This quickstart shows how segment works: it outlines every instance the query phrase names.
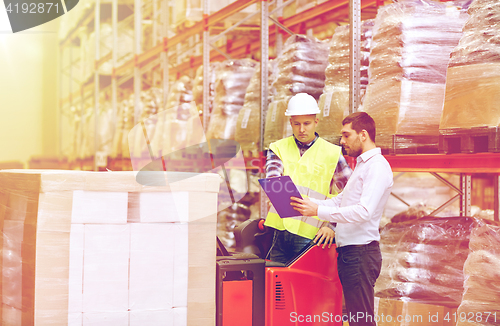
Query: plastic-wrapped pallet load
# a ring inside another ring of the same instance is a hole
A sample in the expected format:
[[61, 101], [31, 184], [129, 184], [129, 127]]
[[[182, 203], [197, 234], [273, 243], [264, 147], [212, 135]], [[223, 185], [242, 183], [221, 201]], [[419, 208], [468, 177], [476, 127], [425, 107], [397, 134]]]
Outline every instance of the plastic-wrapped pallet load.
[[30, 325], [215, 325], [215, 276], [217, 195], [221, 178], [214, 174], [193, 174], [186, 180], [185, 174], [169, 173], [167, 182], [163, 173], [155, 173], [154, 178], [163, 178], [166, 186], [147, 187], [137, 184], [134, 172], [97, 172], [42, 170], [5, 170], [0, 172], [0, 222], [2, 238], [0, 254], [2, 305], [0, 312], [0, 324], [13, 326]]
[[[117, 68], [133, 58], [134, 39], [130, 36], [133, 34], [133, 29], [120, 23], [117, 33], [117, 46], [116, 50], [117, 54]], [[113, 34], [112, 25], [110, 21], [100, 24], [100, 32], [99, 36], [100, 40], [100, 50], [99, 57], [103, 58], [111, 54], [113, 39]], [[92, 73], [95, 71], [95, 32], [91, 32], [88, 36], [84, 50], [87, 51], [86, 57], [87, 61], [86, 63], [88, 67], [86, 70]], [[102, 63], [99, 68], [99, 73], [101, 74], [111, 76], [113, 68], [111, 60]]]
[[113, 139], [113, 145], [112, 150], [111, 157], [117, 159], [123, 159], [130, 158], [130, 154], [128, 144], [128, 134], [133, 127], [134, 119], [134, 95], [130, 93], [130, 96], [121, 101], [118, 105], [116, 125], [115, 133]]
[[432, 217], [404, 222], [387, 224], [381, 232], [382, 270], [375, 286], [376, 296], [382, 298], [388, 298], [421, 303], [445, 306], [456, 307], [460, 304], [462, 298], [464, 277], [463, 272], [464, 263], [467, 258], [470, 233], [474, 226], [474, 219], [467, 217], [437, 218]]
[[[237, 122], [236, 129], [235, 139], [240, 145], [245, 156], [252, 157], [258, 157], [258, 153], [260, 148], [260, 129], [261, 125], [260, 121], [261, 109], [261, 103], [260, 99], [261, 91], [261, 73], [260, 66], [258, 66], [254, 74], [246, 91], [243, 108], [240, 110]], [[272, 83], [272, 77], [274, 62], [273, 60], [268, 66], [269, 83]], [[267, 110], [267, 106], [266, 106], [264, 110], [263, 120], [265, 121]], [[270, 95], [268, 98], [267, 105], [270, 102]]]
[[[326, 69], [325, 75], [326, 77], [324, 90], [319, 99], [319, 105], [321, 112], [318, 116], [319, 122], [317, 129], [318, 134], [327, 141], [338, 144], [340, 137], [340, 132], [343, 118], [349, 114], [349, 103], [350, 45], [349, 25], [345, 25], [337, 27], [330, 43], [330, 52], [328, 60], [329, 63]], [[370, 50], [374, 20], [367, 20], [362, 23], [361, 30], [361, 42], [360, 49], [361, 53], [360, 68], [361, 76], [360, 80], [361, 84], [360, 91], [361, 99], [363, 99], [368, 83], [369, 52]]]
[[[113, 113], [110, 102], [104, 100], [104, 97], [101, 97], [99, 107], [97, 142], [97, 151], [104, 152], [108, 156], [111, 152], [111, 148], [114, 130]], [[95, 155], [95, 110], [93, 106], [87, 106], [82, 117], [81, 118], [83, 122], [80, 130], [82, 133], [80, 146], [78, 149], [78, 157], [82, 159], [89, 159]]]
[[239, 60], [230, 60], [223, 62], [217, 72], [215, 87], [214, 109], [212, 113], [207, 131], [207, 139], [221, 139], [234, 140], [238, 115], [243, 106], [246, 90], [255, 71], [256, 67], [256, 62], [250, 59], [243, 59]]
[[269, 106], [266, 118], [264, 141], [264, 148], [268, 148], [269, 144], [292, 134], [288, 121], [284, 115], [290, 97], [298, 93], [307, 93], [318, 99], [323, 92], [325, 81], [325, 70], [328, 64], [329, 42], [323, 41], [303, 35], [292, 35], [285, 43], [283, 53], [277, 58], [276, 78], [273, 82], [270, 93], [273, 99]]
[[[189, 110], [189, 103], [193, 100], [191, 79], [187, 76], [182, 76], [181, 78], [173, 83], [169, 89], [170, 93], [168, 95], [164, 110], [160, 110], [156, 118], [155, 127], [154, 135], [150, 136], [151, 146], [155, 155], [159, 156], [163, 155], [163, 149], [169, 148], [171, 142], [172, 128], [172, 121], [177, 118], [177, 112], [178, 108], [183, 114], [187, 106]], [[148, 148], [146, 147], [138, 146], [141, 148]], [[167, 152], [165, 149], [165, 155]]]
[[470, 240], [470, 253], [464, 265], [464, 271], [465, 277], [463, 298], [457, 312], [457, 326], [461, 326], [500, 325], [500, 309], [499, 305], [500, 299], [500, 226], [491, 225], [480, 223], [477, 227], [472, 230]]
[[443, 107], [446, 72], [450, 54], [459, 41], [462, 34], [462, 28], [468, 15], [450, 2], [445, 4], [426, 0], [404, 0], [380, 8], [376, 18], [373, 33], [373, 42], [370, 54], [369, 83], [366, 94], [363, 109], [373, 117], [377, 125], [377, 143], [380, 147], [395, 149], [405, 149], [423, 146], [437, 149], [437, 140], [439, 133], [439, 122]]
[[[132, 157], [150, 159], [149, 153], [145, 150], [141, 150], [140, 144], [145, 136], [146, 135], [151, 142], [155, 134], [158, 120], [158, 113], [163, 110], [163, 89], [152, 87], [147, 90], [141, 92], [140, 103], [140, 113], [139, 123], [141, 123], [141, 128], [135, 129], [135, 133], [129, 133], [128, 138], [129, 142], [134, 142], [133, 152], [131, 152]], [[142, 123], [144, 123], [144, 128], [142, 128]]]
[[182, 149], [186, 146], [188, 129], [187, 128], [188, 120], [192, 117], [199, 117], [195, 103], [193, 100], [192, 81], [188, 76], [184, 76], [175, 83], [168, 98], [166, 107], [164, 112], [162, 112], [159, 118], [164, 120], [163, 123], [163, 131], [162, 135], [161, 146], [155, 147], [161, 151], [161, 155], [164, 156], [177, 150]]
[[446, 88], [446, 97], [440, 125], [441, 130], [460, 128], [467, 129], [475, 127], [495, 127], [500, 126], [500, 104], [498, 97], [500, 90], [500, 2], [493, 0], [474, 0], [468, 10], [470, 17], [463, 30], [463, 36], [458, 45], [452, 53], [448, 69]]
[[[200, 66], [197, 70], [196, 75], [193, 81], [193, 101], [195, 102], [198, 113], [189, 118], [187, 124], [187, 144], [193, 144], [205, 142], [205, 136], [203, 128], [204, 113], [203, 110], [203, 66]], [[215, 82], [218, 68], [220, 64], [218, 63], [211, 63], [209, 67], [209, 79], [208, 106], [208, 122], [210, 119], [210, 115], [213, 109], [213, 105], [215, 93]]]

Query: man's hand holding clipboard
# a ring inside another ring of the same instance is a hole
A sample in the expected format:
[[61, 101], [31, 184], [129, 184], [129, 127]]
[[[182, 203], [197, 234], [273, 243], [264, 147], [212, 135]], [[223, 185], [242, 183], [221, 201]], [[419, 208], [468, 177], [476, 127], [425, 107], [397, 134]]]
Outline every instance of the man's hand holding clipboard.
[[276, 177], [263, 179], [259, 179], [259, 182], [262, 188], [267, 195], [276, 210], [278, 214], [281, 218], [286, 218], [295, 216], [299, 216], [299, 214], [291, 205], [291, 197], [297, 197], [302, 198], [296, 186], [293, 182], [289, 176], [282, 176]]
[[277, 212], [281, 218], [286, 218], [295, 216], [306, 215], [302, 212], [310, 213], [311, 209], [310, 206], [315, 205], [317, 210], [317, 205], [307, 199], [303, 199], [295, 184], [293, 182], [289, 176], [282, 176], [278, 177], [262, 179], [258, 179], [261, 186], [266, 193]]

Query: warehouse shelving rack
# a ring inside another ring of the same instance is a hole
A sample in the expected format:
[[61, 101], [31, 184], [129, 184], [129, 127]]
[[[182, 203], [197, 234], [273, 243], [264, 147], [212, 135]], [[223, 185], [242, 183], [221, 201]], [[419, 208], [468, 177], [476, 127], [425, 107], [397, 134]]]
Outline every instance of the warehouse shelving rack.
[[[84, 101], [93, 95], [96, 124], [98, 124], [99, 92], [110, 92], [113, 111], [116, 117], [118, 101], [119, 86], [134, 79], [135, 120], [138, 120], [142, 72], [160, 68], [163, 72], [163, 79], [164, 98], [168, 93], [168, 76], [191, 69], [195, 69], [204, 62], [219, 61], [229, 58], [240, 58], [260, 50], [268, 53], [269, 45], [282, 44], [282, 34], [273, 27], [269, 28], [268, 20], [264, 19], [265, 26], [259, 26], [261, 39], [266, 39], [265, 46], [267, 50], [263, 49], [262, 42], [258, 42], [259, 35], [254, 33], [253, 37], [239, 39], [233, 43], [229, 42], [223, 50], [214, 46], [214, 50], [208, 51], [211, 41], [203, 40], [203, 56], [190, 56], [188, 61], [171, 64], [179, 55], [179, 45], [202, 34], [210, 35], [209, 29], [214, 28], [225, 19], [255, 3], [259, 3], [263, 7], [268, 8], [268, 1], [246, 0], [237, 0], [219, 11], [209, 15], [209, 1], [204, 2], [205, 18], [172, 37], [168, 37], [168, 1], [162, 1], [158, 7], [158, 0], [153, 1], [153, 13], [158, 13], [158, 8], [162, 16], [161, 27], [157, 26], [159, 20], [153, 17], [152, 21], [154, 30], [161, 29], [163, 42], [157, 43], [154, 36], [154, 46], [149, 49], [141, 50], [142, 0], [134, 0], [134, 6], [118, 4], [117, 0], [111, 1], [111, 11], [113, 31], [113, 44], [111, 53], [101, 57], [99, 53], [100, 42], [99, 23], [103, 4], [97, 0], [89, 11], [84, 14], [79, 25], [87, 26], [94, 23], [96, 47], [95, 58], [95, 71], [93, 81], [76, 81], [80, 86], [77, 91], [69, 90], [69, 95], [60, 101], [61, 112], [68, 111], [71, 106], [79, 102], [84, 111]], [[274, 26], [280, 25], [292, 32], [300, 32], [304, 33], [306, 29], [319, 27], [329, 21], [345, 21], [348, 14], [349, 0], [328, 0], [290, 17], [273, 19]], [[120, 17], [120, 23], [134, 16], [134, 41], [133, 58], [117, 68], [117, 57], [116, 57], [118, 21], [118, 11], [123, 6], [134, 8], [132, 16]], [[98, 73], [98, 67], [112, 59], [113, 70], [110, 83], [106, 78], [106, 85], [102, 85], [102, 77]], [[98, 165], [105, 165], [108, 160], [97, 152], [93, 158], [94, 165], [90, 167], [90, 159], [79, 163], [79, 168], [98, 170]], [[377, 6], [383, 3], [379, 0], [357, 0], [360, 4], [361, 8], [368, 11], [368, 15], [374, 16]], [[79, 40], [78, 28], [74, 28], [60, 44], [62, 49]], [[69, 75], [73, 80], [74, 64], [70, 57], [69, 67], [62, 65], [61, 72], [62, 84], [64, 74]], [[280, 9], [295, 1], [291, 0], [284, 3], [280, 0], [274, 5], [279, 7], [273, 11], [280, 13]], [[267, 8], [260, 16], [270, 17]], [[252, 166], [259, 164], [259, 160], [252, 162]], [[94, 144], [98, 144], [96, 135]], [[169, 66], [174, 68], [169, 73]], [[204, 73], [208, 75], [208, 67]], [[124, 164], [118, 164], [119, 169]]]
[[[93, 81], [75, 80], [74, 71], [75, 60], [71, 57], [69, 66], [61, 64], [61, 74], [70, 78], [69, 95], [60, 101], [61, 112], [76, 104], [81, 105], [82, 110], [86, 107], [82, 104], [93, 96], [94, 104], [94, 115], [97, 123], [100, 92], [111, 92], [112, 106], [116, 116], [120, 86], [134, 79], [135, 109], [135, 120], [138, 121], [140, 93], [144, 72], [153, 71], [153, 80], [148, 84], [157, 84], [161, 79], [165, 99], [168, 94], [169, 81], [181, 72], [193, 71], [203, 63], [204, 69], [204, 76], [208, 76], [209, 62], [220, 61], [230, 58], [241, 58], [261, 50], [261, 85], [267, 85], [267, 63], [270, 47], [275, 45], [276, 53], [280, 53], [284, 37], [289, 33], [304, 33], [309, 29], [324, 26], [326, 22], [333, 21], [338, 23], [351, 22], [351, 53], [357, 54], [356, 48], [359, 44], [359, 23], [362, 19], [373, 18], [379, 5], [385, 4], [383, 0], [328, 0], [290, 17], [282, 18], [282, 9], [296, 0], [278, 0], [271, 2], [259, 0], [237, 0], [219, 11], [209, 15], [209, 0], [204, 0], [204, 18], [174, 35], [169, 31], [168, 12], [168, 1], [154, 0], [152, 21], [153, 29], [161, 34], [161, 41], [153, 36], [153, 46], [148, 49], [142, 49], [141, 45], [143, 10], [133, 10], [133, 15], [119, 19], [122, 23], [133, 16], [134, 24], [134, 41], [133, 58], [117, 67], [117, 32], [119, 28], [118, 13], [122, 6], [142, 8], [142, 0], [134, 0], [133, 6], [120, 4], [115, 0], [111, 4], [111, 9], [113, 32], [113, 44], [111, 53], [103, 57], [99, 56], [99, 28], [101, 4], [96, 0], [93, 10], [86, 13], [79, 23], [86, 26], [93, 22], [96, 33], [96, 46], [95, 69]], [[461, 202], [461, 214], [470, 215], [470, 194], [471, 176], [475, 173], [492, 173], [495, 179], [495, 220], [499, 219], [500, 204], [499, 195], [499, 155], [490, 153], [444, 155], [440, 154], [392, 155], [387, 157], [394, 171], [430, 172], [451, 187], [457, 188], [458, 195], [439, 208], [440, 210], [460, 198]], [[220, 27], [219, 24], [232, 15], [254, 4], [260, 4], [261, 24], [252, 30], [247, 37], [237, 39], [233, 42], [228, 41], [225, 47], [216, 47], [213, 43], [242, 24], [245, 19], [229, 28]], [[356, 86], [360, 84], [356, 77], [356, 54], [352, 59], [351, 85], [350, 110], [355, 111], [357, 107]], [[110, 84], [103, 87], [98, 68], [108, 60], [112, 61], [113, 70]], [[251, 169], [262, 173], [264, 159], [260, 148], [261, 156], [250, 160], [246, 166], [231, 165], [227, 168]], [[74, 29], [60, 44], [62, 54], [65, 47], [73, 47], [79, 43], [78, 29]], [[461, 177], [460, 188], [453, 186], [436, 173], [459, 173]], [[189, 60], [179, 61], [182, 52], [191, 51], [201, 39], [203, 51], [202, 55], [190, 55]], [[99, 170], [97, 152], [93, 159], [78, 163], [78, 168]], [[204, 78], [204, 113], [208, 112], [208, 78]], [[268, 92], [267, 87], [261, 87], [261, 99], [266, 99]], [[223, 30], [216, 36], [210, 36], [210, 29]], [[114, 164], [117, 169], [124, 169], [124, 161]], [[270, 14], [278, 14], [278, 18], [269, 20]], [[100, 156], [102, 165], [106, 165], [107, 159]], [[266, 103], [261, 101], [261, 115]], [[269, 5], [275, 6], [274, 10], [269, 13]], [[72, 89], [75, 83], [79, 86], [76, 91]], [[208, 115], [204, 114], [204, 127]], [[263, 138], [263, 123], [260, 130]]]
[[[392, 168], [393, 172], [425, 172], [430, 173], [456, 191], [458, 194], [433, 212], [431, 215], [436, 214], [453, 202], [460, 199], [460, 216], [471, 216], [471, 194], [472, 178], [475, 174], [482, 173], [486, 173], [492, 176], [494, 181], [494, 221], [500, 221], [500, 195], [499, 191], [500, 179], [500, 153], [476, 153], [472, 154], [423, 154], [401, 155], [385, 155]], [[452, 173], [460, 175], [460, 185], [457, 187], [446, 180], [437, 173]]]

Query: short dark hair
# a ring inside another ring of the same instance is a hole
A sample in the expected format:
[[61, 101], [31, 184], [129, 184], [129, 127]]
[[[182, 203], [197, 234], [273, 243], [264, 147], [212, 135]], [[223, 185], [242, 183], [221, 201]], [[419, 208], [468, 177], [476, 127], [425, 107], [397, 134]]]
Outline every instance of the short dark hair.
[[375, 143], [376, 128], [375, 123], [373, 119], [370, 115], [365, 112], [356, 112], [349, 115], [342, 120], [342, 126], [347, 124], [352, 123], [351, 128], [359, 134], [362, 130], [366, 130], [371, 140]]

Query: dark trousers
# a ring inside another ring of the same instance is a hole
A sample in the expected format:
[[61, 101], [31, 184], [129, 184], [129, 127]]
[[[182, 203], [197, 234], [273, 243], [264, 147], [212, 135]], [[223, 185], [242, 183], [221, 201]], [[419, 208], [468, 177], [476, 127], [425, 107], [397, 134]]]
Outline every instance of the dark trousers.
[[310, 239], [291, 233], [285, 230], [283, 231], [275, 230], [274, 234], [273, 243], [270, 251], [270, 255], [269, 259], [272, 261], [281, 263], [285, 264], [290, 261], [298, 255], [311, 241]]
[[338, 273], [343, 289], [348, 321], [350, 326], [376, 326], [374, 311], [374, 285], [380, 273], [382, 261], [379, 245], [377, 241], [374, 241], [369, 244], [360, 246], [352, 245], [337, 248], [338, 254]]

